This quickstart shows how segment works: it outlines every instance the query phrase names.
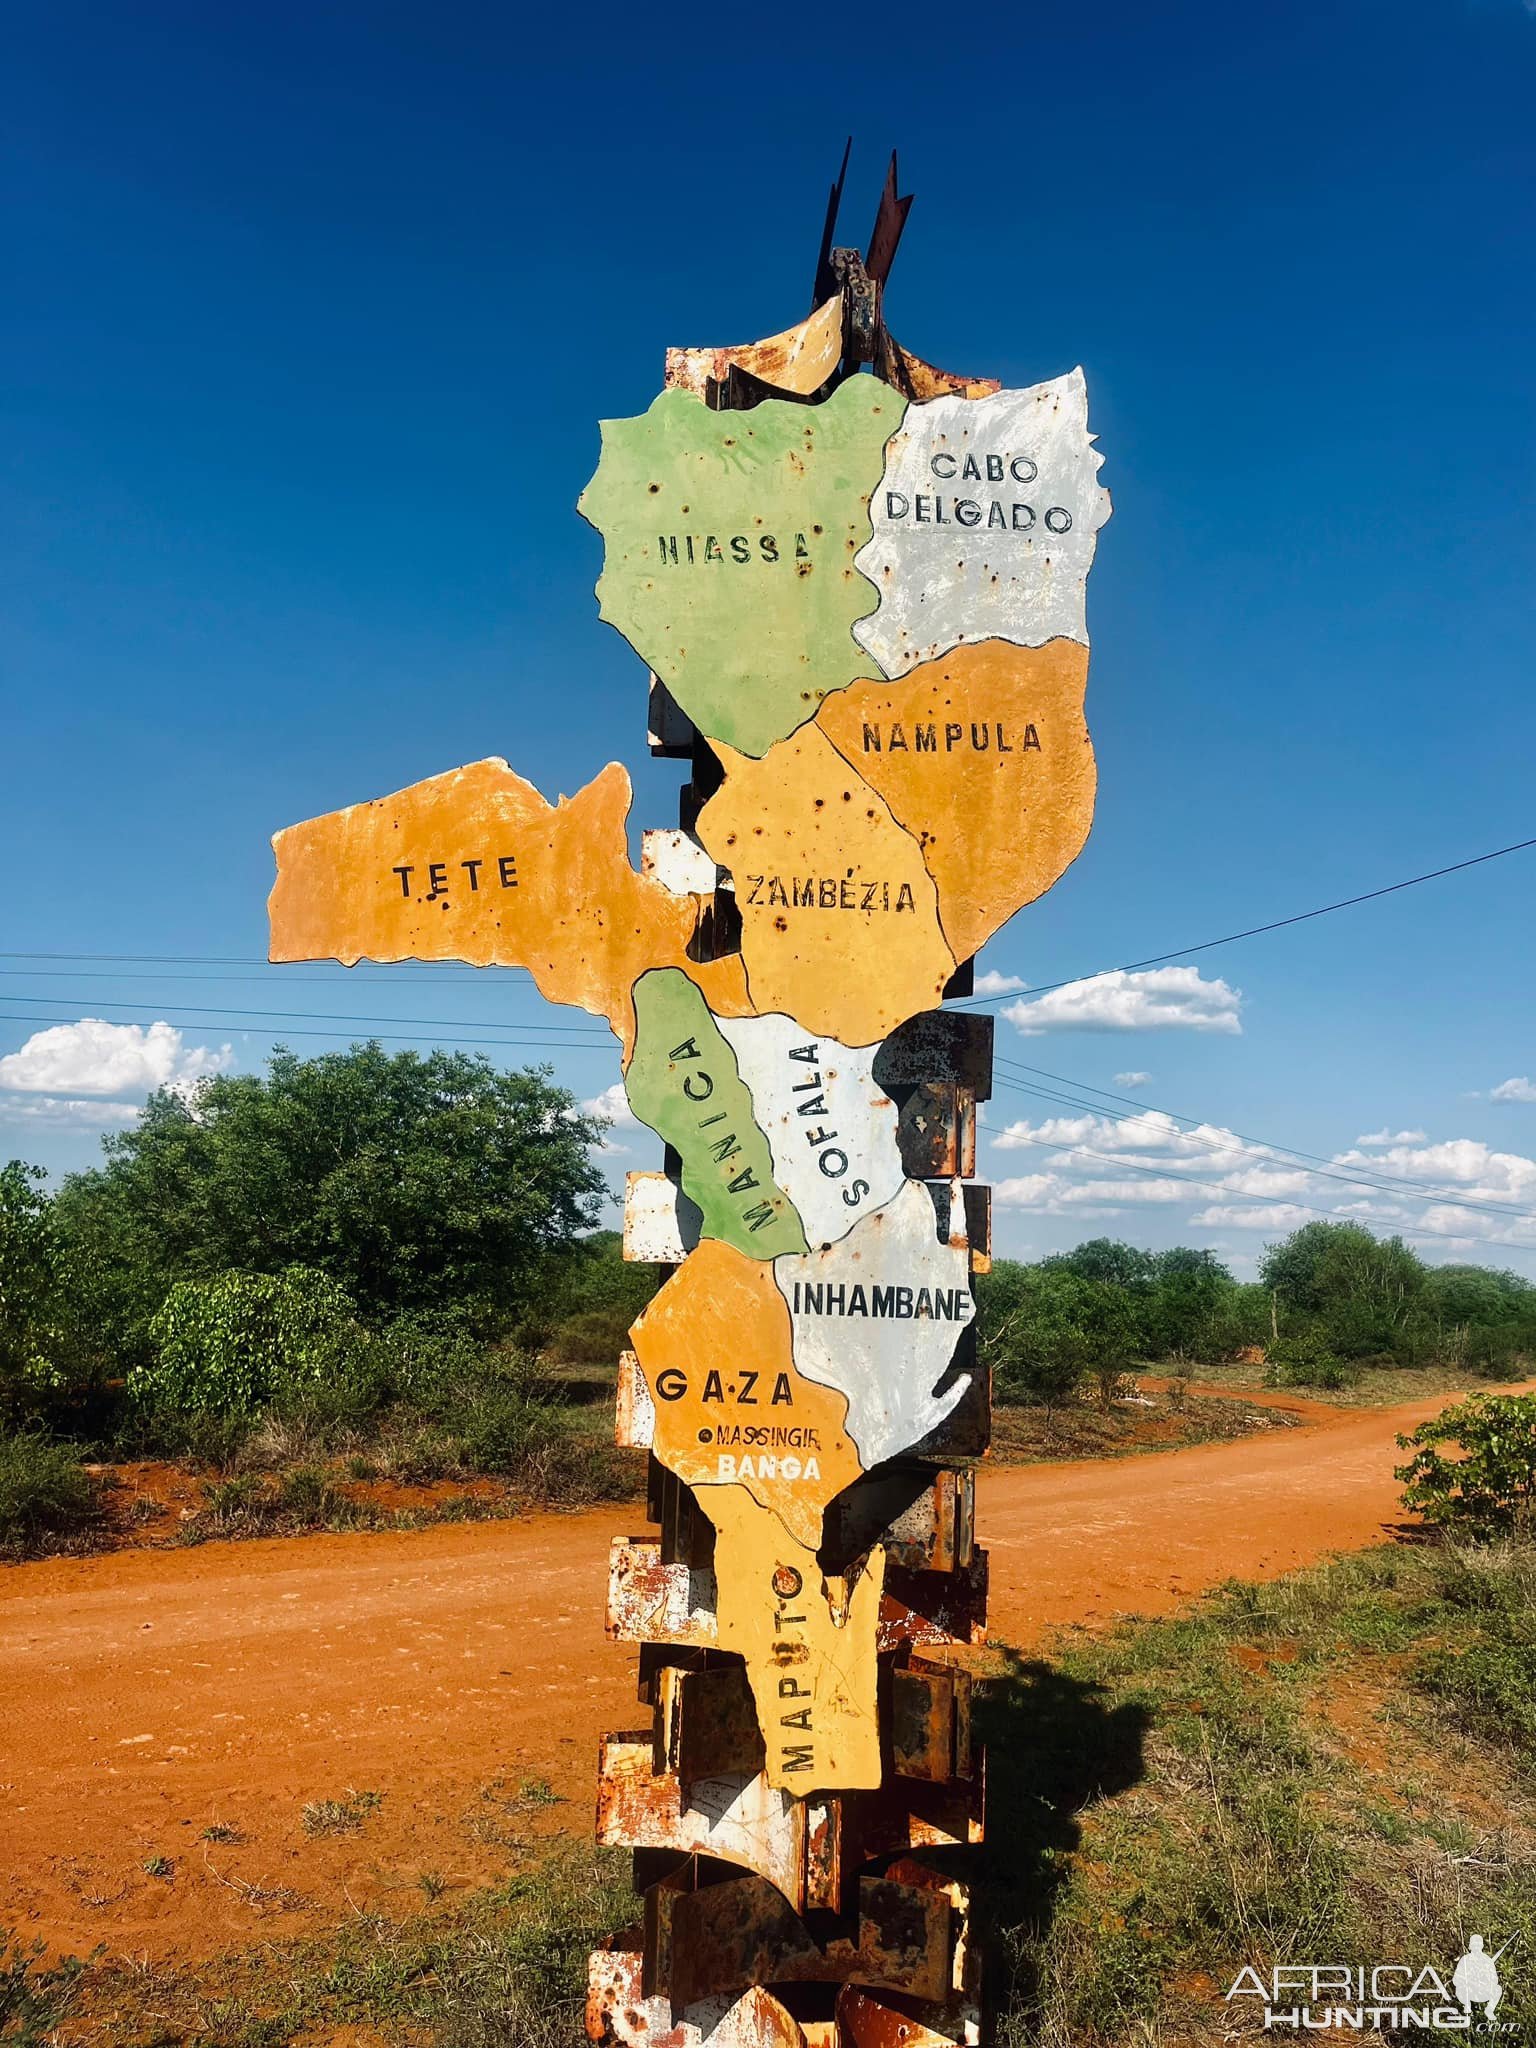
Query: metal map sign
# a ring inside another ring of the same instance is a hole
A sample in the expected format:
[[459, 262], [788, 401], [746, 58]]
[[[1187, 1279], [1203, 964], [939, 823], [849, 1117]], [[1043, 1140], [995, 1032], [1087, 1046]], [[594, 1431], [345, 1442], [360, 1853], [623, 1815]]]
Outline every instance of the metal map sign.
[[[594, 1977], [593, 2028], [612, 2040], [720, 2048], [741, 2040], [880, 2042], [878, 1988], [908, 1997], [912, 2041], [975, 2037], [974, 1996], [947, 1931], [961, 1903], [912, 1870], [856, 1900], [858, 1858], [978, 1835], [979, 1779], [915, 1814], [898, 1798], [884, 1688], [916, 1682], [954, 1762], [954, 1680], [892, 1629], [939, 1537], [919, 1492], [884, 1512], [924, 1456], [954, 1467], [985, 1444], [985, 1399], [970, 1361], [972, 1241], [975, 1101], [987, 1091], [926, 1020], [983, 941], [1058, 878], [1085, 843], [1096, 779], [1083, 705], [1088, 660], [1083, 588], [1108, 508], [1078, 369], [1020, 391], [945, 375], [899, 349], [879, 317], [879, 278], [845, 250], [822, 253], [823, 300], [801, 326], [744, 348], [671, 350], [665, 390], [640, 417], [603, 423], [601, 458], [579, 506], [604, 539], [599, 604], [671, 697], [702, 783], [678, 833], [636, 872], [626, 852], [629, 775], [611, 764], [573, 798], [554, 803], [493, 758], [277, 833], [272, 958], [451, 959], [527, 967], [546, 996], [607, 1018], [618, 1038], [630, 1108], [670, 1148], [668, 1178], [634, 1177], [629, 1248], [676, 1266], [635, 1326], [620, 1428], [652, 1452], [665, 1539], [656, 1578], [653, 1642], [691, 1645], [641, 1672], [651, 1703], [700, 1742], [730, 1688], [735, 1751], [681, 1776], [660, 1742], [616, 1737], [604, 1755], [608, 1837], [705, 1856], [759, 1892], [696, 1884], [660, 1901], [720, 1976], [691, 2000], [658, 1973], [663, 1937], [648, 1919], [644, 1958], [608, 1955]], [[749, 1961], [776, 1923], [779, 1908], [853, 1913], [846, 1941], [775, 1934], [777, 1961]], [[795, 2018], [761, 1985], [842, 1982], [822, 2021]], [[932, 1941], [919, 1960], [887, 1952], [914, 1900]]]

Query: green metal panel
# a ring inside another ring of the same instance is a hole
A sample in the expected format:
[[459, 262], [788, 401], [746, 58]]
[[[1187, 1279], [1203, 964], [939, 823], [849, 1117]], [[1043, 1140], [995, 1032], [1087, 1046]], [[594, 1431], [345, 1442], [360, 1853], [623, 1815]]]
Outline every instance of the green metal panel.
[[904, 419], [906, 400], [873, 378], [855, 377], [815, 408], [772, 399], [746, 411], [712, 412], [686, 391], [666, 390], [640, 417], [602, 423], [603, 455], [578, 507], [605, 538], [605, 567], [597, 586], [601, 615], [621, 631], [703, 733], [756, 758], [815, 714], [822, 700], [872, 668], [851, 629], [879, 604], [877, 588], [854, 567], [854, 557], [872, 536], [869, 502], [883, 472], [886, 442]]
[[675, 1148], [682, 1160], [682, 1190], [702, 1213], [701, 1235], [718, 1239], [757, 1259], [807, 1250], [799, 1215], [775, 1180], [769, 1140], [755, 1120], [751, 1093], [739, 1074], [735, 1054], [721, 1033], [698, 987], [680, 970], [666, 969], [642, 975], [634, 986], [637, 1042], [624, 1081], [633, 1112]]

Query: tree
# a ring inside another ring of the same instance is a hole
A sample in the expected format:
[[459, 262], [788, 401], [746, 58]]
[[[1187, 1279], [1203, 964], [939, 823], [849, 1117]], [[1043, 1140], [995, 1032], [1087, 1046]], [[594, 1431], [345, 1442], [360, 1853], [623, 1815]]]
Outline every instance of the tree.
[[579, 1241], [561, 1262], [548, 1303], [552, 1349], [567, 1362], [613, 1366], [628, 1342], [629, 1329], [656, 1292], [660, 1277], [654, 1265], [624, 1262], [620, 1232], [600, 1230]]
[[1150, 1287], [1155, 1277], [1156, 1261], [1150, 1252], [1118, 1240], [1098, 1238], [1085, 1241], [1070, 1252], [1051, 1255], [1041, 1263], [1046, 1267], [1066, 1269], [1084, 1280], [1115, 1286], [1132, 1291], [1144, 1291]]
[[68, 1291], [63, 1282], [63, 1255], [42, 1169], [13, 1159], [0, 1169], [0, 1412], [38, 1409], [69, 1387], [76, 1376], [78, 1361], [67, 1324], [66, 1306]]
[[1425, 1284], [1426, 1270], [1420, 1258], [1397, 1237], [1381, 1240], [1360, 1225], [1319, 1221], [1304, 1225], [1280, 1244], [1269, 1247], [1260, 1266], [1260, 1277], [1290, 1310], [1322, 1319], [1330, 1348], [1345, 1358], [1396, 1350], [1407, 1335]]
[[1140, 1314], [1148, 1354], [1161, 1358], [1218, 1357], [1241, 1341], [1237, 1290], [1229, 1272], [1210, 1251], [1176, 1246], [1155, 1256], [1150, 1292]]
[[[1399, 1446], [1415, 1453], [1394, 1475], [1404, 1483], [1404, 1504], [1433, 1523], [1459, 1528], [1474, 1536], [1493, 1537], [1519, 1526], [1528, 1526], [1536, 1509], [1536, 1395], [1477, 1396], [1396, 1439]], [[1440, 1447], [1453, 1444], [1457, 1454], [1448, 1458]]]
[[181, 1280], [172, 1286], [150, 1325], [156, 1357], [128, 1375], [129, 1393], [148, 1410], [166, 1408], [184, 1415], [248, 1416], [278, 1398], [337, 1384], [358, 1373], [372, 1342], [356, 1323], [353, 1305], [337, 1284], [322, 1274], [293, 1266], [277, 1277], [232, 1271], [209, 1280]]
[[305, 1061], [279, 1047], [265, 1076], [217, 1076], [190, 1097], [165, 1089], [152, 1096], [137, 1126], [105, 1141], [106, 1165], [67, 1180], [54, 1205], [86, 1311], [125, 1364], [149, 1357], [148, 1326], [173, 1282], [235, 1271], [276, 1274], [298, 1264], [324, 1274], [346, 1291], [366, 1322], [379, 1323], [401, 1314], [450, 1314], [488, 1335], [539, 1318], [551, 1266], [595, 1220], [604, 1185], [587, 1152], [600, 1129], [542, 1069], [500, 1072], [482, 1057], [443, 1052], [387, 1054], [372, 1042]]
[[979, 1356], [992, 1370], [1000, 1399], [1054, 1406], [1072, 1394], [1090, 1371], [1108, 1378], [1126, 1369], [1135, 1353], [1136, 1315], [1124, 1290], [1103, 1281], [1084, 1279], [1062, 1260], [1048, 1260], [1034, 1267], [1001, 1260], [979, 1288], [980, 1313]]

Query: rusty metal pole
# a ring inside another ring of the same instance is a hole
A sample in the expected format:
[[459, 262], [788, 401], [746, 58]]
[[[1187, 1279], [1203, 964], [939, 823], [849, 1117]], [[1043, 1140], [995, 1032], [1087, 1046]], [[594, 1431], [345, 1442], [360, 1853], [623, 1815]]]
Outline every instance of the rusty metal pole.
[[[975, 1469], [989, 1441], [990, 1397], [967, 1329], [948, 1370], [966, 1389], [938, 1426], [856, 1479], [828, 1505], [817, 1560], [829, 1584], [852, 1579], [884, 1552], [877, 1621], [879, 1781], [852, 1789], [776, 1793], [764, 1775], [766, 1730], [741, 1658], [718, 1646], [715, 1526], [693, 1490], [654, 1455], [656, 1408], [638, 1357], [625, 1354], [618, 1411], [618, 1441], [651, 1449], [650, 1513], [660, 1535], [615, 1545], [608, 1610], [609, 1635], [640, 1643], [639, 1691], [651, 1725], [602, 1746], [598, 1838], [633, 1847], [644, 1923], [593, 1957], [587, 2030], [594, 2040], [638, 2048], [930, 2048], [982, 2039], [979, 1956], [970, 1934], [968, 1890], [921, 1854], [982, 1840], [984, 1759], [973, 1734], [965, 1651], [985, 1639], [987, 1562], [975, 1539]], [[991, 1095], [992, 1018], [932, 1008], [909, 1018], [884, 1040], [871, 1071], [895, 1107], [900, 1173], [932, 1198], [939, 1238], [965, 1248], [972, 1275], [990, 1266], [990, 1191], [975, 1181], [977, 1106]], [[819, 404], [865, 369], [910, 398], [989, 395], [997, 386], [936, 372], [901, 349], [884, 326], [882, 294], [911, 199], [897, 199], [894, 157], [866, 257], [832, 242], [842, 177], [833, 191], [813, 301], [840, 301], [841, 356], [822, 387], [799, 396]], [[786, 351], [768, 344], [736, 352], [674, 352], [668, 378], [704, 369], [704, 401], [715, 410], [748, 412], [771, 397]], [[690, 829], [724, 778], [719, 756], [653, 677], [652, 752], [692, 762], [680, 819]], [[674, 1210], [647, 1175], [630, 1179], [626, 1256], [681, 1255], [683, 1245], [656, 1243], [653, 1220]], [[740, 944], [739, 874], [718, 895], [711, 944], [724, 956]], [[960, 959], [943, 993], [970, 995], [973, 963]]]
[[613, 1546], [607, 1632], [637, 1645], [644, 1725], [602, 1743], [597, 1834], [633, 1850], [644, 1921], [591, 1957], [587, 2033], [612, 2048], [936, 2048], [984, 2039], [979, 1962], [953, 1854], [982, 1840], [984, 1761], [973, 1738], [967, 1653], [985, 1638], [987, 1559], [975, 1542], [975, 1471], [989, 1444], [990, 1390], [976, 1360], [973, 1277], [990, 1263], [990, 1192], [975, 1180], [978, 1107], [991, 1092], [991, 1018], [940, 1004], [972, 993], [972, 957], [1008, 918], [1054, 883], [1085, 843], [1094, 804], [1083, 587], [1107, 508], [1079, 370], [1019, 391], [941, 371], [901, 347], [884, 323], [884, 290], [907, 215], [893, 160], [865, 254], [835, 244], [842, 173], [831, 194], [809, 318], [762, 343], [668, 351], [664, 391], [639, 418], [604, 422], [602, 458], [579, 506], [605, 540], [599, 608], [651, 665], [650, 749], [690, 765], [677, 829], [645, 832], [638, 874], [627, 857], [628, 776], [616, 765], [556, 805], [494, 758], [278, 833], [272, 958], [456, 959], [527, 967], [543, 994], [607, 1017], [620, 1043], [628, 1105], [665, 1143], [663, 1171], [627, 1177], [624, 1256], [669, 1269], [619, 1365], [617, 1438], [648, 1453], [650, 1535]]

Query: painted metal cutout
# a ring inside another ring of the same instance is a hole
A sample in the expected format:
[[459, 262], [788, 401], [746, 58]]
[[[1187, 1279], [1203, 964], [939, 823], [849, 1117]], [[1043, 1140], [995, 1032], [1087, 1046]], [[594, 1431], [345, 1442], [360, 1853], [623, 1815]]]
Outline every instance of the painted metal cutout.
[[701, 1236], [720, 1239], [758, 1259], [805, 1248], [807, 1240], [795, 1207], [775, 1180], [769, 1139], [755, 1121], [753, 1095], [738, 1074], [735, 1053], [717, 1025], [696, 983], [678, 969], [658, 969], [641, 976], [634, 986], [636, 1041], [625, 1074], [625, 1091], [633, 1113], [668, 1142], [680, 1155], [682, 1192], [699, 1210]]
[[759, 1018], [722, 1020], [718, 1030], [734, 1051], [741, 1078], [750, 1091], [756, 1123], [768, 1136], [776, 1177], [789, 1195], [810, 1245], [826, 1244], [844, 1235], [860, 1218], [877, 1210], [895, 1194], [902, 1183], [895, 1104], [871, 1076], [875, 1053], [868, 1047], [848, 1047], [829, 1037], [811, 1038], [792, 1016], [772, 1014]]
[[[884, 325], [883, 292], [907, 212], [893, 164], [866, 258], [833, 244], [835, 187], [811, 317], [758, 344], [668, 351], [666, 388], [641, 417], [604, 423], [602, 455], [579, 507], [605, 540], [599, 608], [652, 667], [655, 750], [694, 765], [677, 830], [645, 832], [638, 873], [628, 857], [629, 776], [617, 765], [554, 805], [500, 760], [486, 760], [278, 833], [272, 958], [449, 959], [527, 967], [543, 994], [607, 1018], [620, 1040], [629, 1105], [669, 1145], [668, 1171], [626, 1178], [624, 1255], [676, 1267], [636, 1323], [619, 1371], [616, 1440], [649, 1453], [649, 1506], [662, 1538], [613, 1546], [608, 1633], [638, 1642], [655, 1732], [605, 1744], [600, 1833], [681, 1861], [648, 1890], [646, 1927], [593, 1960], [591, 2036], [644, 2048], [866, 2048], [977, 2038], [964, 1892], [904, 1853], [979, 1840], [983, 1773], [971, 1746], [968, 1684], [949, 1662], [985, 1636], [986, 1558], [974, 1539], [974, 1460], [987, 1444], [988, 1388], [974, 1365], [972, 1275], [989, 1263], [989, 1191], [973, 1186], [977, 1105], [991, 1090], [986, 1020], [937, 1010], [958, 966], [1065, 871], [1090, 829], [1096, 771], [1085, 719], [1085, 580], [1108, 509], [1080, 370], [1021, 391], [939, 370], [902, 348]], [[846, 1991], [815, 2020], [796, 2019], [763, 1985], [851, 1981], [887, 1991]]]
[[770, 1786], [800, 1793], [878, 1788], [882, 1775], [878, 1704], [877, 1625], [885, 1570], [885, 1550], [875, 1544], [853, 1582], [823, 1574], [813, 1546], [801, 1545], [744, 1487], [703, 1488], [700, 1499], [717, 1532], [715, 1563], [720, 1647], [743, 1656], [766, 1749], [765, 1775]]
[[790, 1316], [770, 1265], [717, 1240], [704, 1240], [660, 1290], [632, 1327], [631, 1339], [654, 1407], [653, 1449], [663, 1464], [689, 1485], [711, 1495], [717, 1489], [744, 1490], [812, 1552], [819, 1546], [825, 1507], [864, 1467], [847, 1430], [847, 1400], [841, 1391], [801, 1370], [794, 1357]]
[[725, 782], [699, 813], [696, 830], [707, 850], [733, 875], [741, 928], [741, 954], [754, 1010], [791, 1015], [808, 1030], [853, 1046], [873, 1045], [910, 1016], [937, 1003], [956, 963], [942, 933], [937, 896], [917, 839], [897, 824], [887, 805], [838, 752], [818, 722], [781, 741], [759, 761], [718, 746]]
[[755, 757], [814, 715], [823, 698], [853, 680], [865, 663], [851, 628], [879, 602], [879, 591], [852, 566], [871, 533], [869, 502], [906, 403], [886, 385], [863, 377], [849, 380], [816, 408], [771, 400], [742, 413], [709, 411], [682, 390], [665, 391], [639, 418], [603, 422], [603, 455], [578, 507], [604, 537], [604, 569], [597, 586], [601, 616], [619, 629], [704, 735]]
[[769, 385], [807, 397], [821, 390], [839, 367], [842, 350], [843, 315], [841, 294], [829, 297], [809, 318], [784, 332], [754, 343], [722, 347], [669, 348], [666, 353], [665, 385], [686, 391], [702, 401], [708, 398], [710, 384], [722, 382], [734, 366]]
[[1044, 384], [979, 399], [943, 397], [910, 407], [887, 452], [885, 469], [871, 507], [874, 535], [855, 563], [882, 593], [879, 609], [853, 626], [855, 637], [891, 679], [962, 644], [996, 638], [1034, 647], [1061, 636], [1087, 644], [1084, 598], [1098, 531], [1110, 514], [1109, 494], [1096, 481], [1102, 460], [1087, 430], [1086, 385], [1080, 369]]
[[633, 792], [626, 770], [613, 763], [573, 798], [551, 805], [502, 759], [491, 758], [278, 832], [273, 841], [279, 872], [268, 902], [273, 961], [333, 958], [344, 963], [425, 959], [527, 967], [543, 995], [605, 1016], [627, 1047], [633, 1040], [633, 984], [645, 969], [674, 963], [696, 977], [716, 1015], [737, 1013], [746, 999], [738, 962], [690, 963], [687, 954], [705, 904], [703, 898], [681, 898], [630, 866], [625, 828]]
[[842, 1240], [804, 1256], [787, 1256], [774, 1261], [774, 1279], [790, 1313], [794, 1364], [806, 1378], [839, 1391], [848, 1398], [847, 1429], [866, 1470], [897, 1456], [925, 1437], [954, 1410], [968, 1389], [964, 1378], [942, 1393], [935, 1392], [952, 1360], [960, 1334], [975, 1316], [967, 1247], [938, 1241], [933, 1203], [924, 1185], [908, 1181], [899, 1196]]
[[921, 845], [923, 861], [936, 886], [941, 927], [956, 959], [970, 958], [1016, 911], [1051, 888], [1085, 844], [1093, 814], [1097, 770], [1083, 710], [1088, 661], [1085, 645], [1057, 638], [1036, 649], [994, 639], [957, 649], [891, 683], [862, 681], [824, 705], [818, 723], [841, 754], [882, 797], [896, 821]]

